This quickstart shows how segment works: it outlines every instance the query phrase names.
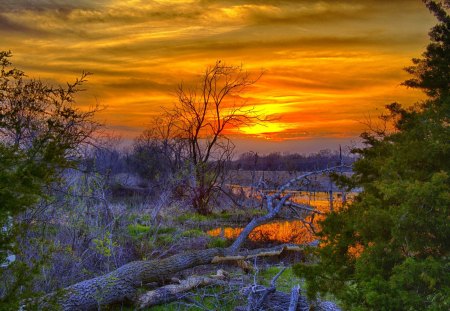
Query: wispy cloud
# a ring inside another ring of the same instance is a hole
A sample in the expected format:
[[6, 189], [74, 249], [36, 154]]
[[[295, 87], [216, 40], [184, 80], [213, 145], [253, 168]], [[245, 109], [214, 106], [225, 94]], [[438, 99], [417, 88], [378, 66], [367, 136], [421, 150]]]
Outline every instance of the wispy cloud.
[[148, 122], [148, 118], [174, 102], [173, 91], [178, 83], [195, 81], [207, 65], [219, 59], [232, 63], [243, 63], [247, 69], [257, 72], [263, 67], [267, 72], [246, 96], [248, 102], [279, 118], [277, 126], [246, 131], [248, 135], [276, 140], [317, 139], [327, 137], [354, 137], [363, 129], [360, 121], [369, 113], [376, 114], [376, 110], [393, 100], [403, 100], [410, 103], [419, 95], [398, 86], [406, 78], [401, 69], [409, 64], [409, 59], [419, 55], [427, 41], [427, 31], [434, 21], [420, 1], [401, 0], [383, 1], [331, 0], [315, 1], [303, 0], [279, 1], [245, 0], [218, 1], [196, 0], [187, 1], [99, 0], [66, 1], [62, 0], [3, 0], [0, 9], [0, 25], [1, 49], [11, 49], [15, 56], [14, 63], [31, 75], [61, 83], [72, 79], [84, 69], [93, 72], [87, 93], [79, 99], [88, 103], [98, 100], [110, 107], [99, 116], [125, 136], [132, 137]]

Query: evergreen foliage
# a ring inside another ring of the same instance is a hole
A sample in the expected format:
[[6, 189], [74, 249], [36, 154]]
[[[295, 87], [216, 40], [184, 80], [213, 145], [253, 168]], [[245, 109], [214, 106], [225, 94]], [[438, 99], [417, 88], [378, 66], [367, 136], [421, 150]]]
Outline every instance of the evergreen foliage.
[[430, 32], [431, 42], [420, 60], [413, 60], [415, 65], [406, 69], [415, 76], [404, 83], [409, 86], [423, 89], [431, 98], [407, 110], [396, 103], [388, 106], [389, 115], [383, 119], [394, 124], [394, 131], [390, 133], [376, 131], [362, 134], [366, 148], [354, 150], [362, 157], [354, 164], [354, 176], [343, 181], [349, 188], [360, 187], [364, 190], [354, 201], [342, 210], [330, 214], [322, 224], [320, 248], [311, 251], [318, 256], [318, 263], [311, 265], [298, 265], [294, 268], [297, 274], [306, 278], [309, 296], [332, 293], [346, 309], [357, 310], [450, 310], [450, 244], [448, 240], [450, 235], [450, 99], [448, 90], [450, 79], [450, 18], [448, 14], [449, 3], [442, 4], [426, 0], [426, 5], [437, 17], [439, 22]]
[[[0, 195], [0, 224], [4, 229], [12, 227], [7, 224], [14, 216], [18, 215], [44, 197], [44, 186], [56, 181], [62, 169], [74, 166], [78, 153], [78, 148], [84, 143], [88, 141], [92, 133], [98, 128], [98, 124], [92, 119], [96, 109], [84, 112], [74, 107], [74, 95], [80, 91], [80, 87], [86, 80], [88, 73], [83, 73], [81, 77], [72, 84], [67, 83], [67, 88], [48, 86], [39, 80], [27, 79], [25, 73], [13, 67], [9, 60], [12, 52], [0, 51]], [[0, 237], [0, 250], [6, 247], [9, 235], [9, 230], [2, 230]]]
[[[26, 262], [19, 250], [20, 237], [25, 231], [32, 220], [23, 221], [24, 212], [31, 212], [39, 201], [50, 198], [49, 186], [59, 181], [63, 170], [75, 166], [80, 155], [80, 147], [90, 141], [91, 136], [99, 125], [92, 119], [98, 108], [82, 111], [75, 106], [74, 99], [75, 94], [80, 91], [80, 87], [86, 80], [88, 73], [83, 73], [81, 78], [63, 88], [50, 86], [39, 80], [28, 79], [25, 73], [13, 67], [10, 61], [11, 52], [0, 51], [0, 251], [1, 274], [5, 285], [1, 293], [2, 310], [17, 309], [18, 300], [33, 294], [38, 290], [27, 287], [48, 256]], [[51, 250], [48, 240], [44, 242], [26, 241], [36, 247]], [[7, 257], [16, 259], [7, 261]]]

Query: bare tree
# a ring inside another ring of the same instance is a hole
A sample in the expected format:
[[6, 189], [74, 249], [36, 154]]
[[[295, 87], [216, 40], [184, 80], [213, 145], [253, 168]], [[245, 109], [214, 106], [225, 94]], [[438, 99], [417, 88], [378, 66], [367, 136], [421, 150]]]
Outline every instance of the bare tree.
[[192, 207], [202, 214], [207, 214], [211, 213], [210, 201], [217, 192], [221, 180], [224, 175], [226, 164], [231, 158], [234, 148], [233, 144], [227, 135], [227, 130], [247, 124], [262, 121], [261, 115], [252, 107], [247, 106], [245, 101], [240, 96], [245, 89], [252, 85], [260, 78], [261, 74], [253, 77], [240, 66], [231, 66], [218, 61], [213, 66], [207, 67], [198, 86], [191, 88], [185, 88], [181, 83], [176, 92], [178, 103], [171, 109], [167, 109], [153, 129], [147, 132], [147, 137], [156, 138], [165, 151], [169, 153], [172, 161], [177, 160], [174, 156], [182, 157], [182, 161], [189, 177], [187, 183], [190, 191]]

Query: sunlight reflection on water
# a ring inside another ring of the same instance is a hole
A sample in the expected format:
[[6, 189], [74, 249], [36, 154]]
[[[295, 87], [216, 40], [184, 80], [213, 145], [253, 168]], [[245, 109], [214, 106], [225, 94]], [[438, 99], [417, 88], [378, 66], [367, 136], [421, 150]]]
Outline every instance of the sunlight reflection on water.
[[[256, 242], [273, 242], [303, 244], [309, 243], [317, 239], [312, 230], [303, 222], [298, 220], [276, 221], [256, 227], [249, 236], [249, 239]], [[308, 192], [300, 191], [296, 191], [290, 199], [296, 203], [308, 205], [325, 214], [323, 215], [306, 216], [306, 222], [310, 222], [317, 230], [319, 221], [323, 219], [330, 210], [329, 194], [326, 192], [317, 192], [313, 194]], [[206, 231], [210, 236], [221, 237], [228, 239], [235, 239], [244, 228], [239, 227], [235, 228], [231, 227], [221, 227]], [[333, 207], [336, 211], [342, 207], [342, 195], [336, 192], [333, 196]], [[351, 193], [347, 195], [347, 201], [355, 195]]]

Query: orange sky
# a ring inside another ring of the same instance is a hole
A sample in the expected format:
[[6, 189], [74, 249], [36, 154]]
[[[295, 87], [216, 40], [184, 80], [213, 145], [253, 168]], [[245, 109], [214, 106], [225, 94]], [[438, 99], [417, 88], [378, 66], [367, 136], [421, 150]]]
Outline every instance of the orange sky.
[[408, 76], [401, 69], [409, 65], [411, 58], [420, 56], [428, 41], [427, 32], [435, 21], [420, 0], [329, 0], [325, 1], [293, 0], [270, 1], [256, 0], [193, 0], [189, 1], [93, 0], [66, 1], [60, 0], [0, 0], [0, 50], [12, 50], [14, 64], [31, 76], [57, 83], [73, 80], [83, 70], [92, 72], [86, 91], [78, 100], [80, 105], [89, 105], [96, 101], [108, 107], [98, 117], [117, 133], [128, 139], [137, 136], [162, 106], [170, 106], [175, 102], [174, 91], [179, 82], [195, 81], [207, 66], [220, 59], [229, 64], [243, 64], [245, 69], [256, 72], [264, 67], [266, 73], [244, 96], [266, 114], [278, 116], [277, 120], [265, 127], [244, 128], [236, 137], [240, 151], [313, 151], [355, 139], [364, 128], [364, 120], [379, 115], [385, 105], [394, 101], [409, 105], [422, 97], [419, 92], [406, 89], [399, 84]]

